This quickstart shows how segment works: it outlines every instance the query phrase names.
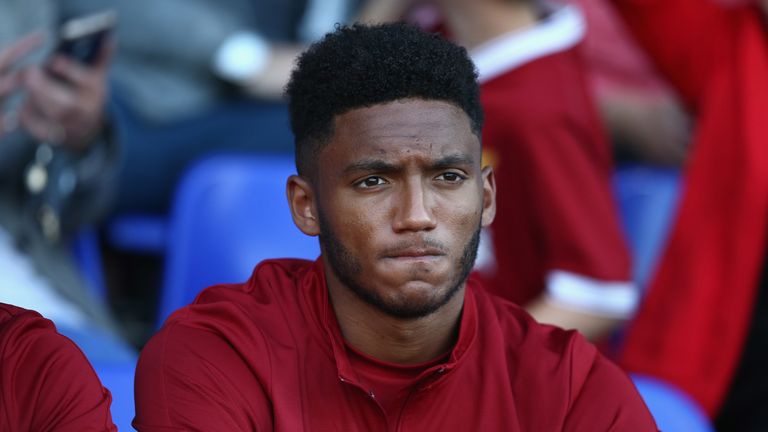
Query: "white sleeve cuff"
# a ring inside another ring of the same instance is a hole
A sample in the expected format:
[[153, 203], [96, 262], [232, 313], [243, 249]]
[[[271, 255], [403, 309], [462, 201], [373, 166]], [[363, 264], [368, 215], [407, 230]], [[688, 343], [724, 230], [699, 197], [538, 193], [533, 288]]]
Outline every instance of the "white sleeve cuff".
[[549, 299], [555, 304], [570, 309], [575, 309], [597, 315], [614, 318], [630, 318], [638, 305], [640, 293], [632, 282], [603, 281], [563, 270], [552, 270], [547, 277], [547, 292]]
[[269, 43], [262, 37], [255, 33], [245, 31], [234, 34], [228, 37], [217, 50], [213, 59], [213, 70], [220, 77], [226, 80], [242, 84], [252, 77], [262, 72], [266, 67], [270, 58], [271, 50]]

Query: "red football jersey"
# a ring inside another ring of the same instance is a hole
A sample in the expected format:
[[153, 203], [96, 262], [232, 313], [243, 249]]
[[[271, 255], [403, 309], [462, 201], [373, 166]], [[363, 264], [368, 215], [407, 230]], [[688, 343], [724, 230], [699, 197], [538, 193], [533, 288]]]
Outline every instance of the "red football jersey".
[[578, 47], [584, 33], [583, 17], [574, 6], [565, 6], [531, 28], [502, 36], [472, 50], [471, 54], [478, 67], [481, 85], [481, 100], [486, 117], [482, 138], [485, 161], [493, 166], [497, 185], [497, 214], [489, 234], [485, 234], [482, 252], [489, 252], [490, 260], [480, 253], [478, 271], [491, 292], [523, 306], [546, 291], [550, 299], [569, 307], [598, 314], [626, 318], [633, 312], [639, 296], [631, 280], [629, 255], [619, 223], [618, 213], [611, 190], [612, 159], [609, 145], [591, 96]]
[[95, 432], [117, 431], [110, 417], [111, 394], [101, 384], [96, 374], [82, 353], [73, 342], [57, 333], [54, 324], [35, 312], [0, 303], [0, 432], [26, 431]]
[[[407, 370], [384, 384], [403, 378], [412, 385], [400, 396], [391, 391], [387, 405], [399, 408], [388, 413], [376, 397], [378, 379], [367, 381], [370, 371], [359, 373], [345, 344], [328, 297], [322, 261], [276, 260], [262, 262], [247, 283], [215, 286], [204, 290], [192, 305], [175, 312], [141, 353], [136, 376], [137, 413], [133, 425], [140, 431], [171, 431], [194, 430], [217, 431], [471, 431], [656, 431], [653, 420], [627, 376], [576, 333], [540, 325], [514, 304], [490, 296], [468, 282], [458, 339], [452, 350], [434, 364], [424, 364], [413, 382]], [[386, 373], [386, 368], [377, 367], [378, 373]]]

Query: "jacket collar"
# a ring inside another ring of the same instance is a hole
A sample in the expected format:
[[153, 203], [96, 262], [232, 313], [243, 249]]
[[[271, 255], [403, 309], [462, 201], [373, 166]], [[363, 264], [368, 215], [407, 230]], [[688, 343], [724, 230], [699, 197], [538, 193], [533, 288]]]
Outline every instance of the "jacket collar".
[[[330, 346], [331, 352], [336, 364], [340, 381], [358, 384], [357, 374], [352, 367], [335, 313], [330, 303], [323, 264], [321, 255], [313, 264], [313, 268], [305, 277], [304, 285], [307, 289], [309, 306], [315, 319], [315, 323], [321, 331], [322, 337]], [[469, 279], [464, 294], [464, 301], [458, 338], [446, 362], [437, 365], [424, 372], [424, 375], [432, 375], [437, 372], [442, 375], [460, 365], [471, 349], [478, 330], [477, 311], [474, 293], [476, 283]]]

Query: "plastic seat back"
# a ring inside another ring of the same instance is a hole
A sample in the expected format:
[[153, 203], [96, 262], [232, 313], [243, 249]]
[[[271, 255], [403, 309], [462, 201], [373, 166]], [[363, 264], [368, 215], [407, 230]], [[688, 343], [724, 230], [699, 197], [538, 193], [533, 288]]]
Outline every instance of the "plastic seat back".
[[665, 246], [669, 231], [674, 221], [683, 181], [681, 171], [674, 169], [639, 165], [618, 167], [613, 179], [614, 192], [619, 207], [621, 219], [633, 257], [633, 278], [642, 288], [646, 287], [655, 270], [656, 264]]
[[183, 178], [177, 190], [169, 223], [164, 285], [159, 310], [160, 324], [172, 311], [190, 303], [201, 290], [210, 285], [245, 281], [259, 262], [269, 258], [295, 258], [316, 259], [320, 252], [317, 239], [303, 234], [293, 223], [286, 198], [286, 178], [296, 172], [292, 155], [251, 155], [220, 155], [208, 157], [193, 165]]
[[715, 432], [711, 422], [702, 409], [696, 402], [681, 390], [657, 378], [639, 374], [631, 374], [631, 378], [656, 421], [658, 429], [665, 432]]

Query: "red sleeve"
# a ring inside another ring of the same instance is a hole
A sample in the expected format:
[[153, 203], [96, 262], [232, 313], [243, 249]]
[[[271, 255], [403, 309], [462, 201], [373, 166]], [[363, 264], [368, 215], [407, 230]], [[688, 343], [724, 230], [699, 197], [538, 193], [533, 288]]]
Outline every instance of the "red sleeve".
[[[73, 342], [56, 332], [54, 325], [35, 312], [25, 311], [14, 315], [0, 326], [0, 410], [4, 411], [0, 419], [0, 430], [54, 430], [58, 432], [100, 432], [117, 430], [112, 421], [110, 411], [111, 395], [101, 384], [95, 372], [83, 354]], [[7, 309], [0, 312], [8, 319]]]
[[730, 13], [722, 7], [717, 5], [715, 0], [613, 0], [628, 26], [642, 47], [646, 49], [661, 71], [680, 93], [691, 108], [695, 109], [699, 104], [699, 98], [710, 79], [711, 73], [720, 63], [728, 61], [728, 53], [729, 39], [732, 35]]
[[631, 278], [628, 253], [618, 221], [618, 214], [610, 190], [610, 163], [587, 138], [565, 127], [556, 125], [545, 125], [536, 132], [536, 136], [522, 137], [529, 140], [524, 157], [530, 169], [526, 181], [530, 182], [531, 202], [540, 225], [541, 235], [547, 251], [549, 270], [557, 269], [570, 271], [602, 280], [613, 281], [627, 281]]
[[562, 431], [571, 432], [589, 432], [596, 431], [619, 432], [637, 432], [658, 431], [654, 421], [644, 402], [626, 373], [599, 353], [580, 336], [576, 336], [572, 341], [571, 386], [571, 405]]
[[261, 431], [273, 431], [271, 405], [261, 382], [255, 376], [241, 356], [225, 339], [210, 331], [175, 323], [167, 326], [148, 343], [141, 353], [137, 368], [135, 385], [136, 415], [133, 425], [139, 432], [202, 431], [210, 432]]

